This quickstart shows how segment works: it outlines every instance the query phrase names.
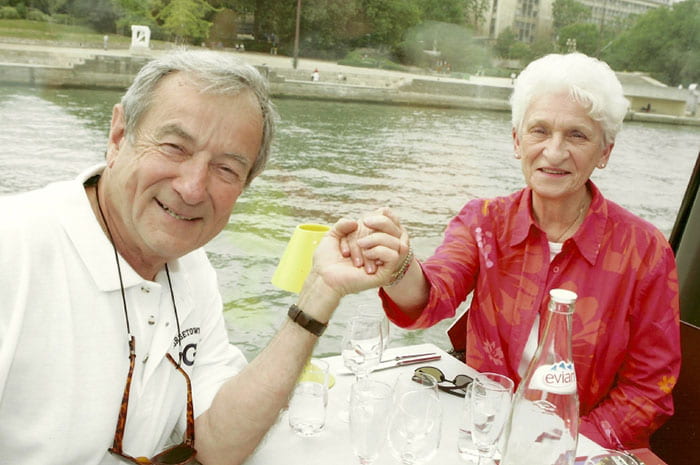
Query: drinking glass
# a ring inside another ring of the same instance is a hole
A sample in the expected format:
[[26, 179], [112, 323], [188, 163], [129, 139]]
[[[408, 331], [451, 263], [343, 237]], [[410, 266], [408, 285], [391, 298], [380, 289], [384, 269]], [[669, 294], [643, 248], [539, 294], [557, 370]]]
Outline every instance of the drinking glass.
[[389, 414], [391, 409], [392, 387], [386, 383], [368, 378], [364, 378], [353, 384], [351, 390], [349, 417], [350, 435], [354, 452], [358, 456], [360, 464], [367, 465], [374, 463], [386, 441], [387, 429]]
[[588, 457], [584, 465], [639, 465], [639, 462], [632, 456], [622, 451], [612, 450], [604, 450], [604, 451], [593, 456]]
[[314, 358], [307, 364], [298, 381], [291, 398], [288, 410], [288, 418], [290, 426], [298, 435], [306, 437], [317, 436], [325, 425], [330, 376], [328, 363], [324, 360]]
[[501, 435], [508, 417], [512, 400], [514, 384], [510, 378], [496, 373], [480, 373], [475, 378], [470, 388], [469, 409], [471, 424], [471, 431], [472, 439], [478, 451], [478, 465], [482, 464], [482, 459], [491, 459], [495, 452], [497, 443]]
[[358, 306], [358, 315], [364, 315], [373, 316], [381, 319], [381, 329], [383, 350], [386, 350], [390, 341], [390, 322], [383, 309], [380, 303], [375, 304], [362, 304]]
[[[381, 326], [381, 318], [377, 315], [357, 315], [348, 320], [341, 344], [341, 352], [344, 364], [355, 376], [355, 382], [368, 376], [373, 367], [379, 363], [383, 350]], [[339, 412], [339, 418], [343, 421], [348, 421], [348, 405], [350, 400], [349, 395], [346, 404]]]
[[471, 383], [465, 387], [465, 395], [464, 402], [462, 406], [461, 417], [458, 433], [458, 441], [457, 445], [458, 453], [462, 461], [470, 465], [476, 465], [479, 459], [479, 452], [472, 438], [471, 401], [471, 387], [473, 383]]
[[348, 321], [342, 341], [342, 355], [344, 364], [349, 370], [355, 374], [356, 381], [367, 376], [374, 366], [378, 364], [383, 351], [382, 334], [381, 327], [382, 321], [381, 317], [373, 315], [358, 315], [353, 317]]
[[392, 454], [404, 465], [413, 465], [426, 463], [435, 455], [439, 447], [441, 432], [442, 412], [438, 396], [437, 381], [433, 376], [423, 373], [403, 373], [397, 380], [394, 391], [393, 408], [389, 423], [389, 443]]

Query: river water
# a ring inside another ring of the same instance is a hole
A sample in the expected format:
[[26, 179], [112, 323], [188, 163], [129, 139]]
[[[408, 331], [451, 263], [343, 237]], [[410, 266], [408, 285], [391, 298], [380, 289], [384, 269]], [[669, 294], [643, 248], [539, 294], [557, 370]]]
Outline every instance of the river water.
[[[468, 110], [454, 110], [295, 100], [276, 101], [281, 119], [269, 166], [239, 200], [227, 228], [206, 247], [218, 274], [230, 340], [242, 348], [250, 360], [260, 351], [279, 326], [295, 296], [272, 286], [270, 279], [295, 225], [308, 222], [332, 224], [341, 216], [355, 217], [379, 206], [389, 205], [398, 213], [411, 234], [417, 257], [427, 258], [438, 244], [448, 220], [471, 198], [503, 195], [523, 187], [518, 161], [514, 161], [508, 113]], [[119, 99], [119, 93], [111, 91], [17, 88], [0, 88], [0, 194], [36, 188], [54, 180], [70, 178], [89, 165], [102, 161], [112, 106]], [[618, 137], [608, 168], [594, 173], [593, 178], [606, 196], [656, 225], [668, 237], [700, 147], [700, 129], [694, 127], [628, 122]], [[315, 352], [322, 355], [338, 353], [344, 323], [358, 304], [379, 303], [375, 290], [345, 298]], [[450, 346], [444, 332], [450, 321], [444, 321], [431, 329], [407, 332], [393, 327], [391, 345], [432, 342], [446, 349]]]

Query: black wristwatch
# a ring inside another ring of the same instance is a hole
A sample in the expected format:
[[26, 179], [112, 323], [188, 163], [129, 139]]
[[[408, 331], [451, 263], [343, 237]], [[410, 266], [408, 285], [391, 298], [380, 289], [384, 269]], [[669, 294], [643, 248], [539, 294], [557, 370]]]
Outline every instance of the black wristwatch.
[[288, 313], [289, 318], [296, 323], [308, 331], [317, 336], [320, 337], [327, 328], [327, 324], [322, 323], [305, 313], [296, 304], [292, 304], [289, 308]]

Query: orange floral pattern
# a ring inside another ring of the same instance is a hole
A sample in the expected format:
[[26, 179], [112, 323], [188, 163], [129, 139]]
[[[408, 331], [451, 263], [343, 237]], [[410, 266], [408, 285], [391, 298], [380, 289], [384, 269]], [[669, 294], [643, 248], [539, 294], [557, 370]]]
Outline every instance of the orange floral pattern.
[[647, 446], [649, 435], [673, 413], [672, 391], [680, 368], [679, 314], [677, 273], [673, 253], [665, 237], [652, 225], [603, 197], [595, 185], [588, 181], [593, 200], [583, 224], [552, 261], [546, 236], [533, 219], [530, 205], [531, 191], [527, 188], [506, 197], [470, 201], [447, 227], [444, 240], [433, 256], [421, 264], [431, 287], [429, 303], [417, 320], [409, 320], [384, 292], [379, 291], [388, 316], [400, 327], [423, 328], [455, 315], [456, 308], [472, 293], [466, 328], [456, 340], [450, 333], [455, 348], [466, 348], [468, 364], [478, 370], [500, 372], [519, 382], [518, 368], [527, 339], [537, 314], [545, 315], [549, 289], [566, 288], [578, 294], [573, 321], [573, 349], [579, 393], [582, 433], [604, 446], [616, 447], [615, 440], [600, 425], [608, 422], [619, 439], [628, 448]]

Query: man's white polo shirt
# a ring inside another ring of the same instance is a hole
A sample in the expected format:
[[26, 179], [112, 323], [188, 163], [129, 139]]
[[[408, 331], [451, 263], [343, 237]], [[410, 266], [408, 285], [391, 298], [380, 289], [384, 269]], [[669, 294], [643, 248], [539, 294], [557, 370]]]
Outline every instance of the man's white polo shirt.
[[[102, 169], [96, 167], [81, 174], [76, 181], [56, 183], [29, 193], [0, 197], [0, 319], [0, 464], [97, 464], [120, 463], [107, 452], [113, 440], [129, 364], [127, 330], [113, 248], [97, 222], [81, 183]], [[181, 328], [179, 336], [165, 272], [159, 273], [155, 281], [144, 280], [120, 257], [131, 330], [136, 340], [136, 365], [131, 388], [123, 451], [131, 456], [150, 456], [181, 440], [185, 431], [186, 389], [185, 379], [164, 356], [168, 352], [178, 361], [178, 352], [183, 351], [183, 367], [192, 379], [195, 417], [207, 409], [222, 383], [242, 369], [246, 362], [241, 352], [229, 343], [222, 314], [222, 305], [215, 272], [201, 249], [168, 264]]]

